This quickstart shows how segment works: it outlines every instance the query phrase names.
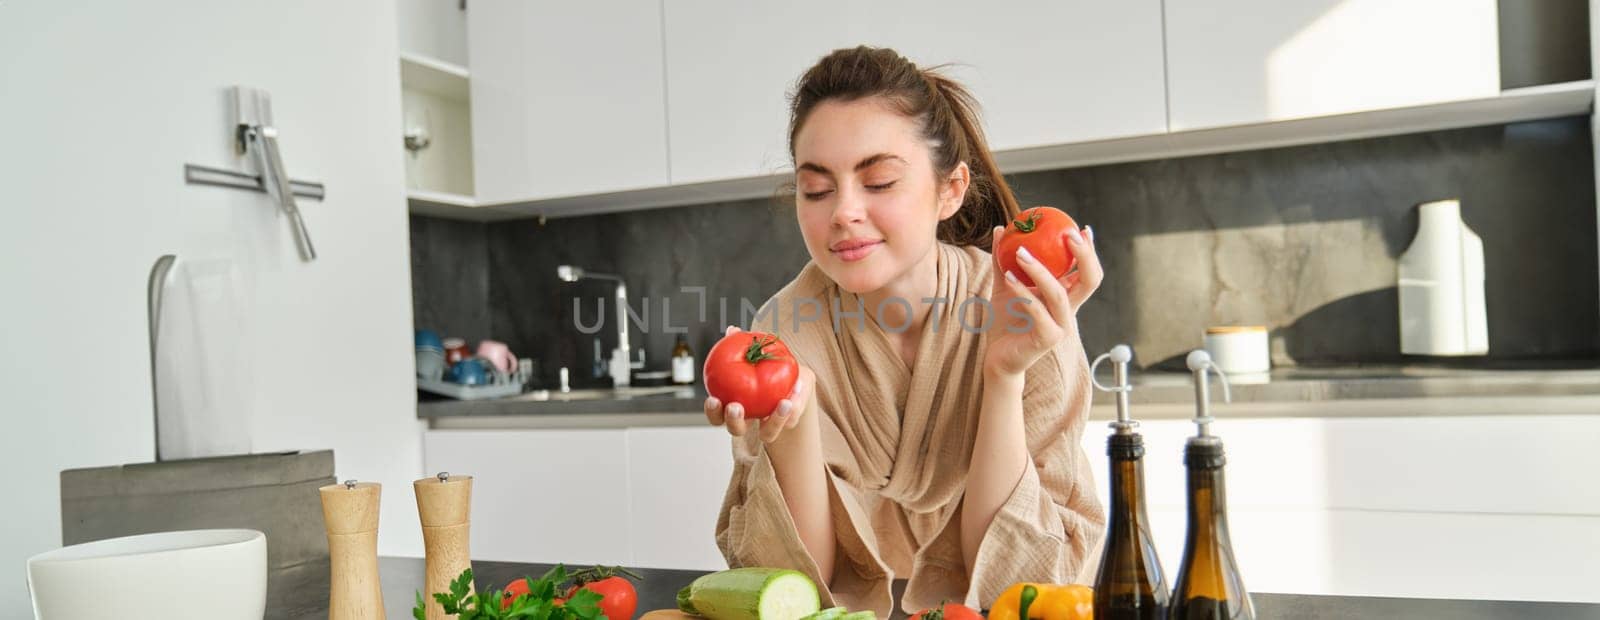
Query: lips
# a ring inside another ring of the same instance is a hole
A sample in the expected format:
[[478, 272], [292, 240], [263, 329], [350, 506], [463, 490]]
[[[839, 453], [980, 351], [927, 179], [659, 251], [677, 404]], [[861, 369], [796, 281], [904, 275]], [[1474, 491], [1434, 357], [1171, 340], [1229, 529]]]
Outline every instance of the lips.
[[879, 239], [850, 239], [835, 243], [829, 248], [837, 257], [847, 262], [856, 261], [866, 257], [884, 242]]

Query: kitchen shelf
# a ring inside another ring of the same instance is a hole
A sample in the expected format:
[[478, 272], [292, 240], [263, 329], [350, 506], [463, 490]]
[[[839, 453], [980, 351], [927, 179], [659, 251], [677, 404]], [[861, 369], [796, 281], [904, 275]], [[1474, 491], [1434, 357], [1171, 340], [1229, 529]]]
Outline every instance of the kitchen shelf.
[[419, 189], [407, 189], [406, 193], [409, 212], [413, 214], [453, 219], [483, 221], [511, 219], [518, 216], [495, 213], [479, 204], [473, 196]]
[[[1590, 114], [1595, 98], [1595, 81], [1583, 80], [1507, 90], [1497, 96], [1346, 114], [1086, 142], [996, 151], [995, 160], [1006, 174], [1292, 146]], [[471, 201], [471, 209], [451, 208], [449, 202], [438, 202], [443, 208], [429, 207], [428, 216], [484, 221], [537, 217], [564, 217], [767, 197], [772, 197], [789, 173], [688, 184], [663, 186], [608, 193], [488, 203]]]
[[410, 52], [401, 52], [399, 58], [401, 73], [401, 80], [403, 87], [434, 93], [448, 99], [462, 101], [468, 100], [470, 96], [469, 79], [469, 70], [465, 67], [434, 58]]

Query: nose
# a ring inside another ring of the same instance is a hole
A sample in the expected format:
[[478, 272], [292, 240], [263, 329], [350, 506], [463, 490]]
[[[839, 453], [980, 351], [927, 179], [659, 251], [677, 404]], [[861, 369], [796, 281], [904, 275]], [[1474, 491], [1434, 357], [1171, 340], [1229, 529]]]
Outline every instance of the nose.
[[833, 212], [832, 224], [836, 227], [845, 227], [851, 224], [859, 223], [865, 220], [867, 207], [865, 201], [859, 192], [852, 191], [845, 189], [839, 189]]

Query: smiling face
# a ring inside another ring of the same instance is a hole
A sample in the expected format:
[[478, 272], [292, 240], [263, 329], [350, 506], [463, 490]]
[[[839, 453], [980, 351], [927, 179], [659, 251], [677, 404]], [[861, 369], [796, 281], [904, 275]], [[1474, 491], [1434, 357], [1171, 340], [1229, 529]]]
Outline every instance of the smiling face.
[[968, 180], [965, 162], [947, 176], [938, 175], [933, 168], [929, 143], [921, 137], [916, 121], [899, 113], [878, 97], [848, 102], [825, 101], [814, 108], [795, 137], [797, 219], [809, 253], [820, 268], [844, 290], [858, 294], [901, 288], [919, 272], [931, 269], [938, 223], [959, 209]]

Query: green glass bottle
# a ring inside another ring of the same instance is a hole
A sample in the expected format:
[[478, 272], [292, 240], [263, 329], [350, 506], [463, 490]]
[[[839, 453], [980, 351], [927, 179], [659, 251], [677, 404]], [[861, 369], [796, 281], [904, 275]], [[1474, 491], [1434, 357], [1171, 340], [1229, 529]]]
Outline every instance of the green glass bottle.
[[1164, 620], [1167, 616], [1170, 598], [1168, 587], [1150, 531], [1145, 499], [1142, 457], [1144, 453], [1142, 436], [1135, 431], [1138, 425], [1129, 412], [1130, 386], [1126, 369], [1133, 353], [1127, 345], [1118, 345], [1095, 361], [1096, 365], [1107, 358], [1113, 362], [1114, 387], [1096, 386], [1116, 394], [1117, 420], [1109, 424], [1114, 431], [1108, 439], [1107, 451], [1110, 462], [1110, 506], [1108, 524], [1099, 569], [1094, 585], [1094, 619], [1099, 620]]
[[1184, 460], [1187, 472], [1187, 537], [1174, 591], [1170, 617], [1174, 620], [1255, 619], [1254, 608], [1243, 583], [1231, 545], [1226, 511], [1223, 444], [1219, 438], [1210, 434], [1209, 426], [1214, 420], [1209, 412], [1208, 372], [1215, 372], [1222, 378], [1226, 397], [1227, 380], [1202, 349], [1189, 354], [1187, 363], [1195, 378], [1197, 404], [1195, 421], [1199, 433], [1187, 441]]

